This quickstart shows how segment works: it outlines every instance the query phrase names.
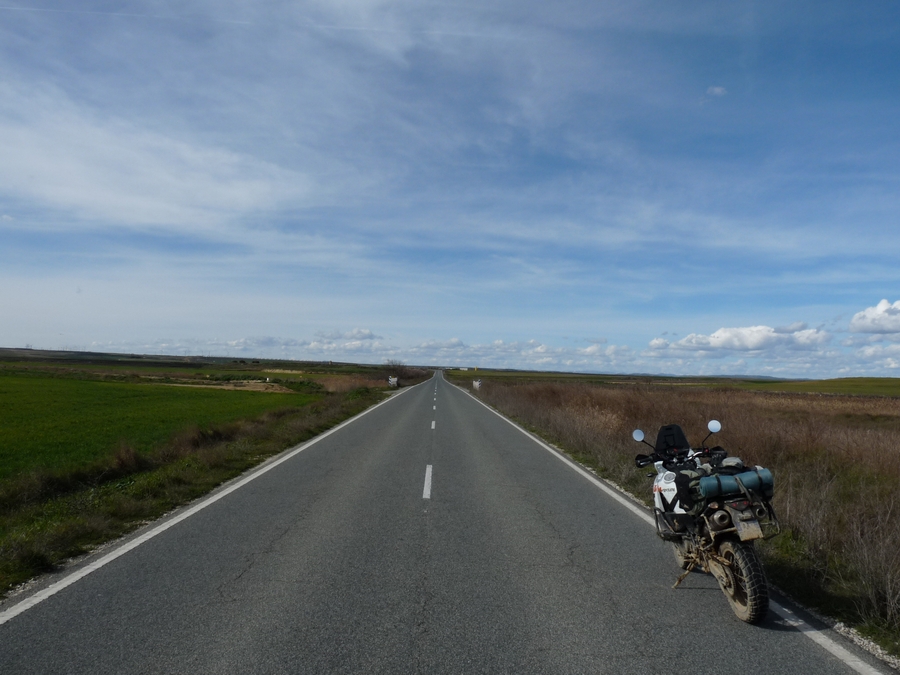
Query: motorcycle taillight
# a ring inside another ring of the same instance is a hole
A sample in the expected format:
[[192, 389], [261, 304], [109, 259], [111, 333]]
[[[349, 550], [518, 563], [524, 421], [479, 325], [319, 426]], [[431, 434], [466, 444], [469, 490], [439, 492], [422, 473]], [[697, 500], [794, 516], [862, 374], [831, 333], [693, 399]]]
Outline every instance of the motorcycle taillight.
[[744, 498], [740, 500], [734, 500], [726, 503], [727, 505], [739, 511], [742, 511], [746, 509], [750, 506], [750, 502]]

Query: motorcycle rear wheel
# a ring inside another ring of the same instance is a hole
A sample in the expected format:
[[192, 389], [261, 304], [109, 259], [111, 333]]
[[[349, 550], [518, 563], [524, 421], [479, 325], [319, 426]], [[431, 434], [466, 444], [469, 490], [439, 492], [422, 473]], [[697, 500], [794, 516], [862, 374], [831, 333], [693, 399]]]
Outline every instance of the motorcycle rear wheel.
[[724, 579], [718, 579], [721, 588], [738, 618], [750, 624], [760, 623], [767, 614], [769, 602], [767, 584], [761, 561], [754, 546], [750, 543], [734, 541], [724, 541], [719, 545], [718, 553], [729, 564], [721, 566], [724, 573]]

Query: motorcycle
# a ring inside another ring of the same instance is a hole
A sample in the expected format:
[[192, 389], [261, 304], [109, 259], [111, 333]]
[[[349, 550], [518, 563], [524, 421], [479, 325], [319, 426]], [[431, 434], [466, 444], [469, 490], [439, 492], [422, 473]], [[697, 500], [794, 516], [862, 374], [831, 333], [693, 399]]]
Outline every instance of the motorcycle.
[[647, 475], [653, 478], [654, 510], [658, 536], [673, 544], [676, 560], [683, 571], [675, 583], [675, 588], [696, 568], [713, 575], [738, 618], [753, 625], [762, 621], [768, 610], [768, 588], [762, 564], [754, 543], [757, 539], [767, 539], [779, 533], [780, 527], [771, 503], [775, 482], [769, 470], [759, 466], [747, 469], [739, 458], [732, 457], [721, 447], [706, 448], [706, 441], [723, 427], [717, 420], [708, 423], [709, 433], [699, 449], [692, 449], [679, 425], [666, 425], [659, 430], [655, 446], [646, 441], [642, 430], [634, 430], [633, 439], [654, 448], [651, 454], [638, 454], [634, 462], [639, 469], [654, 464], [656, 472]]

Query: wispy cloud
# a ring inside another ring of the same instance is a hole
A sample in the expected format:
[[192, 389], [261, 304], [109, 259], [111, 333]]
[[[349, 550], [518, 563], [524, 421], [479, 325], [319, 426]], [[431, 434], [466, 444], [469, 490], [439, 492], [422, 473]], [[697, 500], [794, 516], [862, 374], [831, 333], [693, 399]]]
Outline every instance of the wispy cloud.
[[122, 119], [108, 119], [72, 102], [62, 91], [49, 85], [39, 89], [0, 83], [0, 141], [5, 153], [0, 165], [0, 193], [26, 207], [36, 203], [68, 218], [118, 227], [169, 227], [200, 229], [219, 228], [255, 214], [281, 206], [308, 203], [314, 184], [309, 177], [251, 157], [213, 147], [208, 147], [142, 128]]
[[326, 341], [332, 342], [345, 340], [354, 341], [379, 340], [383, 337], [374, 334], [371, 330], [356, 328], [347, 332], [336, 331], [316, 333], [316, 337]]
[[[82, 9], [71, 9], [40, 7], [0, 6], [0, 11], [7, 12], [29, 12], [86, 15], [90, 16], [117, 17], [171, 21], [188, 21], [195, 18], [188, 15], [168, 14], [159, 14], [112, 11], [105, 11]], [[224, 23], [248, 25], [250, 22], [211, 17], [211, 20]]]

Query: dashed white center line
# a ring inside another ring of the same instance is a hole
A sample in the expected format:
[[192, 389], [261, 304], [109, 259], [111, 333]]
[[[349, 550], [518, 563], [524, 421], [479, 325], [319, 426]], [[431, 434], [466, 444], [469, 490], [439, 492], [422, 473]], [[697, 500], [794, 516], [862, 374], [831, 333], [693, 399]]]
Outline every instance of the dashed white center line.
[[432, 421], [431, 425], [431, 429], [434, 430], [435, 428], [435, 421]]
[[434, 405], [433, 408], [433, 410], [436, 410], [436, 405]]
[[423, 499], [430, 499], [432, 478], [432, 465], [427, 465], [426, 469], [424, 486], [423, 495]]

